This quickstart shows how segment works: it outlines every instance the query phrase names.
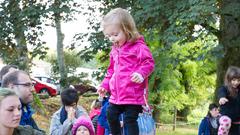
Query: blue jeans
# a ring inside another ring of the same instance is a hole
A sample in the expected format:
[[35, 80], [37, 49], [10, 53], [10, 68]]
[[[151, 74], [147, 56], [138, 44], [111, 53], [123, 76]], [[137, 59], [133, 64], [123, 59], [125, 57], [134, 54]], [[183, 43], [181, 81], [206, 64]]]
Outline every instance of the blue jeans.
[[122, 114], [123, 112], [124, 117], [123, 121], [127, 129], [127, 134], [130, 135], [139, 135], [139, 130], [137, 121], [138, 117], [138, 114], [142, 112], [142, 106], [140, 105], [118, 105], [110, 103], [107, 110], [107, 118], [110, 128], [110, 132], [111, 130], [112, 135], [121, 135], [121, 129], [119, 119], [120, 114]]
[[105, 132], [104, 135], [109, 135], [110, 134], [109, 129], [105, 128]]

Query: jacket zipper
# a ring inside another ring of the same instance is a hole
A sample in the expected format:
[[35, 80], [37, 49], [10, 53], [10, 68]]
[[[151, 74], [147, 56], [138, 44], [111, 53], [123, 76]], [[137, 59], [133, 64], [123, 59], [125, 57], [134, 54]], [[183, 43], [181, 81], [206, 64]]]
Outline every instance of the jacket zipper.
[[117, 57], [116, 70], [117, 71], [115, 77], [116, 93], [116, 103], [117, 105], [119, 101], [117, 100], [119, 100], [118, 97], [119, 96], [118, 93], [119, 88], [118, 83], [118, 76], [119, 70], [118, 72], [119, 68], [118, 70], [119, 66], [118, 68], [119, 64], [119, 47], [117, 50]]

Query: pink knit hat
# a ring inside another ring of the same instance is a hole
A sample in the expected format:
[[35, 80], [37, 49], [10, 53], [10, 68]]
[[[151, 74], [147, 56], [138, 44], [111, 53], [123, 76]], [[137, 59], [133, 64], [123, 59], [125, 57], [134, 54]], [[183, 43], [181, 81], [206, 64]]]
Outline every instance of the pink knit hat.
[[90, 133], [90, 135], [94, 135], [94, 128], [91, 120], [85, 116], [80, 116], [82, 117], [79, 117], [73, 125], [72, 130], [72, 135], [76, 135], [77, 130], [80, 126], [84, 126], [87, 127]]

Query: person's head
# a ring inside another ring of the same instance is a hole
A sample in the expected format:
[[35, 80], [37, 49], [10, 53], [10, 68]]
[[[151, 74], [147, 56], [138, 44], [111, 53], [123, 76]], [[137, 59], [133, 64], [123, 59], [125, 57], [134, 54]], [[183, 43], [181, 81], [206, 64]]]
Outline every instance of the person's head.
[[77, 105], [79, 98], [78, 94], [76, 90], [71, 88], [68, 88], [64, 90], [63, 91], [61, 94], [61, 98], [62, 104], [65, 108], [66, 110], [71, 107], [76, 108], [77, 106]]
[[237, 88], [239, 86], [240, 82], [240, 68], [234, 66], [230, 66], [227, 70], [226, 74], [225, 75], [225, 85], [228, 86], [235, 88]]
[[72, 130], [72, 134], [75, 135], [94, 135], [94, 128], [92, 123], [90, 119], [83, 116], [82, 116], [80, 117], [79, 117], [73, 125]]
[[3, 67], [2, 68], [0, 72], [0, 80], [2, 80], [3, 76], [7, 74], [8, 73], [18, 70], [18, 67], [15, 65], [7, 65]]
[[91, 109], [100, 109], [102, 105], [102, 102], [97, 99], [96, 99], [92, 102], [91, 107]]
[[214, 117], [215, 119], [218, 115], [219, 117], [219, 111], [218, 107], [215, 103], [211, 103], [209, 106], [208, 115], [210, 117]]
[[2, 87], [13, 89], [14, 91], [18, 96], [21, 100], [23, 104], [27, 104], [32, 102], [33, 100], [33, 95], [32, 93], [34, 89], [33, 86], [32, 79], [31, 81], [30, 77], [27, 72], [21, 70], [17, 70], [7, 74], [3, 78], [2, 83]]
[[4, 127], [3, 126], [7, 128], [14, 128], [18, 126], [21, 118], [21, 105], [20, 101], [18, 97], [15, 93], [15, 92], [9, 89], [5, 88], [0, 88], [0, 127]]
[[112, 10], [104, 16], [101, 24], [103, 28], [103, 32], [106, 37], [115, 45], [118, 46], [122, 46], [126, 41], [135, 42], [139, 37], [140, 36], [137, 29], [133, 18], [127, 10], [120, 8], [116, 8]]
[[237, 88], [239, 88], [240, 82], [240, 68], [234, 66], [230, 66], [227, 70], [227, 72], [226, 72], [224, 81], [225, 87], [226, 85], [230, 93], [230, 96], [236, 96], [237, 92], [236, 91]]

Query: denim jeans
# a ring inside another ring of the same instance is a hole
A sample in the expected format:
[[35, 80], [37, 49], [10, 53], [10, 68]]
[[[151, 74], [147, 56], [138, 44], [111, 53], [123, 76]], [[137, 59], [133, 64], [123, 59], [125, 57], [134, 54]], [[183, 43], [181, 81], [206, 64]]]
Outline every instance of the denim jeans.
[[123, 114], [123, 121], [125, 125], [127, 130], [127, 134], [130, 135], [139, 135], [139, 130], [137, 121], [138, 117], [138, 114], [142, 112], [142, 106], [140, 105], [118, 105], [110, 103], [108, 108], [107, 111], [107, 118], [110, 128], [110, 132], [111, 130], [112, 135], [121, 135], [121, 130], [119, 118], [120, 114], [124, 113]]

